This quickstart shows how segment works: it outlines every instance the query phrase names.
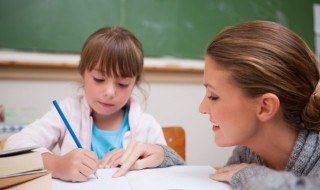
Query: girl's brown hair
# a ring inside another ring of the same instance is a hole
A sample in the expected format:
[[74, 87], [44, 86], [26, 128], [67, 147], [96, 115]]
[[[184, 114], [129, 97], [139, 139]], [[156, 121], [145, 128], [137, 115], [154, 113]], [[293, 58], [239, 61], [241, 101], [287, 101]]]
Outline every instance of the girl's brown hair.
[[78, 67], [78, 70], [82, 76], [86, 70], [91, 71], [98, 65], [100, 71], [108, 76], [117, 77], [136, 77], [136, 84], [140, 81], [143, 68], [143, 49], [141, 44], [134, 34], [122, 27], [118, 26], [114, 26], [112, 27], [105, 27], [98, 30], [91, 35], [86, 41], [82, 49], [80, 63]]
[[278, 96], [285, 120], [298, 130], [305, 128], [307, 129], [320, 131], [320, 94], [318, 94], [319, 88], [317, 88], [319, 79], [318, 61], [307, 45], [299, 36], [289, 29], [277, 23], [268, 21], [251, 21], [236, 25], [225, 30], [212, 40], [207, 49], [206, 54], [216, 61], [219, 65], [231, 72], [232, 79], [236, 85], [243, 89], [244, 93], [250, 97], [256, 97], [266, 93], [272, 93]]

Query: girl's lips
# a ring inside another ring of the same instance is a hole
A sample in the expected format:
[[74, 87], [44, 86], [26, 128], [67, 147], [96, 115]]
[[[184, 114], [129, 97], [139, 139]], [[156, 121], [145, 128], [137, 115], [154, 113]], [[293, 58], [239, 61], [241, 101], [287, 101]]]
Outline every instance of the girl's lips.
[[110, 107], [115, 106], [113, 104], [109, 104], [101, 102], [97, 102], [100, 104], [105, 107]]

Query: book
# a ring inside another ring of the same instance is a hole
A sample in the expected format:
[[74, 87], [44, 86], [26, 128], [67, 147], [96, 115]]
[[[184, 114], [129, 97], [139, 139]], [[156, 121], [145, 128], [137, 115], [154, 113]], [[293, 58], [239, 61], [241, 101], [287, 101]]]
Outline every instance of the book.
[[45, 170], [40, 170], [42, 171], [34, 172], [30, 172], [23, 175], [13, 176], [12, 177], [0, 178], [0, 189], [11, 190], [26, 190], [30, 189], [35, 190], [48, 190], [52, 189], [52, 179], [51, 174], [49, 171]]
[[12, 149], [14, 150], [1, 151], [0, 154], [0, 178], [11, 177], [17, 175], [19, 175], [24, 172], [27, 172], [44, 169], [44, 167], [41, 154], [39, 152], [31, 151], [38, 147], [24, 147], [26, 148]]
[[117, 178], [112, 178], [112, 175], [118, 170], [117, 168], [107, 169], [98, 169], [97, 172], [98, 179], [91, 175], [88, 181], [80, 183], [67, 182], [56, 179], [54, 179], [52, 184], [53, 190], [77, 190], [94, 189], [131, 190], [150, 190], [181, 189], [193, 189], [210, 190], [214, 189], [225, 190], [231, 190], [231, 187], [227, 184], [209, 179], [209, 175], [215, 172], [216, 170], [210, 166], [190, 165], [184, 165], [182, 166], [175, 166], [164, 168], [158, 168], [130, 171], [125, 176]]

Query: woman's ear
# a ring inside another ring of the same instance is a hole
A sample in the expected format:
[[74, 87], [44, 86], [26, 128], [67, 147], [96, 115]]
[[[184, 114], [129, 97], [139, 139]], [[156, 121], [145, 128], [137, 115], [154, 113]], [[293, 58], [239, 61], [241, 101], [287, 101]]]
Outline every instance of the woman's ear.
[[267, 121], [271, 119], [278, 113], [280, 106], [280, 102], [279, 97], [272, 93], [265, 93], [267, 94], [263, 94], [260, 98], [259, 107], [258, 113], [257, 111], [257, 116], [260, 120], [261, 121]]

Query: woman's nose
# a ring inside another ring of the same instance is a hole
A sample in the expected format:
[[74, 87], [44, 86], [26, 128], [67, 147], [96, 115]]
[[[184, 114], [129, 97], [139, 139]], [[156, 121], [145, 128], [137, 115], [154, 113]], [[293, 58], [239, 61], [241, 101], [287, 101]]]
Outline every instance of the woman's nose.
[[207, 114], [207, 112], [205, 104], [205, 97], [201, 102], [199, 106], [199, 112], [203, 114]]

